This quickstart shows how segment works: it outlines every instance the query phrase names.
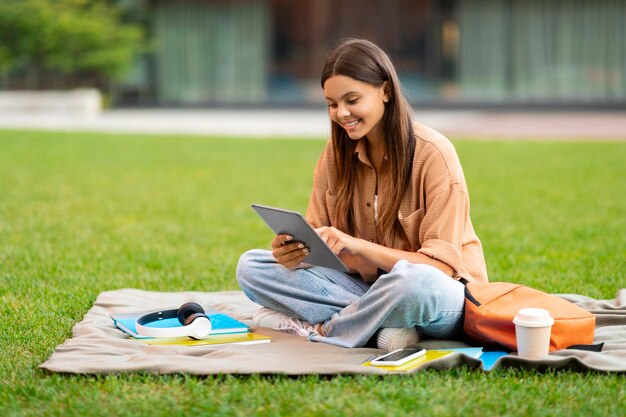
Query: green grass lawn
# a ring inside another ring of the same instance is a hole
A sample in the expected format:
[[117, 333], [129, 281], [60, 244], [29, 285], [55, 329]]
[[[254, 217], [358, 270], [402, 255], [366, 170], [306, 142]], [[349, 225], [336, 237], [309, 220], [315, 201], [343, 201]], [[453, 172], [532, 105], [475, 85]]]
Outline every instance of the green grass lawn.
[[[249, 206], [253, 202], [304, 211], [308, 201], [313, 171], [324, 141], [231, 139], [165, 136], [0, 132], [0, 416], [27, 415], [149, 415], [158, 416], [181, 415], [361, 415], [366, 416], [417, 415], [500, 416], [504, 415], [623, 416], [626, 409], [624, 376], [560, 371], [542, 373], [528, 370], [508, 369], [486, 374], [465, 368], [387, 377], [345, 376], [335, 377], [235, 376], [200, 377], [148, 375], [79, 376], [53, 375], [37, 369], [68, 336], [101, 291], [130, 287], [160, 291], [209, 291], [238, 289], [234, 273], [239, 254], [248, 249], [267, 246], [272, 236]], [[611, 298], [626, 281], [626, 142], [492, 142], [464, 140], [455, 143], [463, 164], [472, 199], [472, 220], [485, 248], [490, 278], [524, 283], [549, 292], [581, 293], [598, 298]]]

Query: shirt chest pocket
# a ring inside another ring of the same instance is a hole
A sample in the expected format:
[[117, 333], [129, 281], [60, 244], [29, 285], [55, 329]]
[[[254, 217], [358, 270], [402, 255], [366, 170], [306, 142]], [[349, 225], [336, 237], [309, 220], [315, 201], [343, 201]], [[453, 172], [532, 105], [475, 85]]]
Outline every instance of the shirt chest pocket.
[[400, 212], [398, 217], [406, 238], [410, 246], [410, 250], [415, 251], [421, 248], [421, 244], [419, 236], [420, 227], [422, 222], [424, 218], [425, 212], [424, 208], [420, 208], [404, 218]]

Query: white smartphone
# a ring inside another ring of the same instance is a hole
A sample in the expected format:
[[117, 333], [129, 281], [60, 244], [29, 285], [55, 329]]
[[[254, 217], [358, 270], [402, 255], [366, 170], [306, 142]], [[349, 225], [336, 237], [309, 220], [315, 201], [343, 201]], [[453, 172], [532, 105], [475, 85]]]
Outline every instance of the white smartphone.
[[377, 357], [370, 362], [372, 366], [398, 366], [424, 355], [427, 351], [425, 349], [415, 348], [405, 348], [403, 349], [399, 349], [383, 355]]

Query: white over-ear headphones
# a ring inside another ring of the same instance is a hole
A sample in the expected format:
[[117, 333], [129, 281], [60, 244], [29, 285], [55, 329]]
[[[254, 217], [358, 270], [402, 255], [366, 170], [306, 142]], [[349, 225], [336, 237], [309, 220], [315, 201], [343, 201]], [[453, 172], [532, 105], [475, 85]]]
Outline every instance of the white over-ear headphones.
[[[158, 338], [190, 337], [196, 339], [206, 338], [210, 334], [212, 327], [210, 320], [201, 306], [196, 303], [191, 302], [183, 304], [180, 308], [154, 312], [140, 316], [136, 321], [136, 330], [139, 335]], [[147, 325], [161, 320], [177, 318], [182, 326], [168, 327], [156, 327]]]

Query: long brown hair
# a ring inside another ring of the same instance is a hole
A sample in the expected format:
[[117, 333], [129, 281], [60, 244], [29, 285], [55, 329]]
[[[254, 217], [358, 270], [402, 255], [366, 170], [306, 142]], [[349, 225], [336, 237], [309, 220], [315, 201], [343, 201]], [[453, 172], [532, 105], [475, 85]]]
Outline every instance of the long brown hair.
[[[322, 89], [327, 79], [336, 75], [346, 76], [381, 88], [387, 81], [390, 98], [386, 104], [381, 126], [388, 161], [383, 161], [379, 174], [380, 191], [384, 190], [383, 198], [379, 200], [378, 228], [382, 233], [382, 243], [390, 247], [401, 229], [398, 218], [398, 214], [403, 197], [410, 182], [415, 142], [411, 117], [412, 110], [402, 93], [399, 79], [391, 61], [384, 51], [372, 42], [361, 39], [346, 39], [328, 54], [321, 76]], [[354, 235], [356, 231], [355, 226], [354, 212], [352, 207], [356, 177], [355, 150], [357, 142], [350, 139], [346, 131], [339, 125], [331, 120], [333, 146], [337, 171], [337, 192], [336, 223], [338, 228]]]

